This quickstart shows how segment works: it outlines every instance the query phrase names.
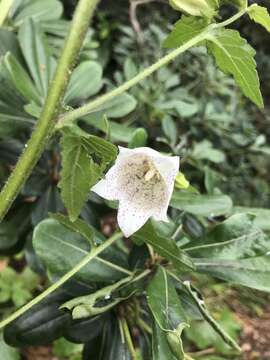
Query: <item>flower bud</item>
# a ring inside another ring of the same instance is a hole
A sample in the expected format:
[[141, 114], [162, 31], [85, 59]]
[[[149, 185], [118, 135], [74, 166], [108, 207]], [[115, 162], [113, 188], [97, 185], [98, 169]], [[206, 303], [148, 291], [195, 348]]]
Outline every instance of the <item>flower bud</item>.
[[204, 0], [169, 0], [170, 4], [173, 8], [182, 12], [188, 15], [197, 16], [203, 16], [212, 17], [214, 13], [215, 9], [216, 0]]

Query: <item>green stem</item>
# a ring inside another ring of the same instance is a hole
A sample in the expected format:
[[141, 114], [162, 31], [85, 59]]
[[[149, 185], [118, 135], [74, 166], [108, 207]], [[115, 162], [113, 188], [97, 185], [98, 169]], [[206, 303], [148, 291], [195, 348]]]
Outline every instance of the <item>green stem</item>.
[[77, 109], [69, 112], [60, 117], [56, 125], [56, 129], [60, 129], [63, 127], [68, 125], [74, 121], [88, 114], [97, 109], [107, 102], [118, 96], [122, 94], [149, 76], [163, 66], [167, 64], [176, 58], [176, 57], [205, 39], [205, 35], [209, 32], [206, 31], [196, 36], [178, 48], [174, 50], [159, 60], [155, 63], [138, 74], [134, 77], [117, 88], [104, 95]]
[[122, 233], [117, 233], [97, 247], [93, 248], [93, 250], [86, 256], [72, 269], [68, 272], [61, 278], [47, 289], [31, 301], [15, 312], [10, 316], [6, 319], [0, 322], [0, 329], [7, 325], [23, 314], [35, 305], [44, 299], [49, 295], [56, 290], [66, 282], [99, 254], [102, 252], [120, 238], [122, 237]]
[[124, 318], [120, 320], [121, 322], [122, 327], [126, 342], [132, 358], [132, 360], [137, 360], [137, 356], [136, 351], [134, 347], [130, 332], [127, 322], [125, 318]]
[[74, 121], [96, 110], [107, 102], [120, 95], [139, 83], [163, 66], [168, 64], [181, 54], [193, 47], [197, 45], [208, 37], [210, 33], [212, 33], [214, 29], [224, 27], [231, 24], [242, 16], [247, 12], [247, 9], [244, 9], [225, 21], [217, 24], [211, 24], [201, 33], [185, 43], [185, 44], [174, 50], [153, 64], [149, 67], [145, 69], [140, 73], [117, 88], [102, 96], [79, 108], [72, 111], [68, 112], [60, 117], [54, 129], [60, 129], [71, 124]]
[[202, 315], [205, 319], [221, 337], [224, 341], [226, 343], [230, 346], [236, 350], [241, 353], [242, 350], [232, 337], [224, 331], [216, 321], [210, 315], [205, 307], [198, 298], [196, 293], [193, 291], [189, 282], [185, 282], [181, 284], [183, 284], [187, 290], [189, 294], [193, 299], [196, 304], [197, 304], [198, 308]]
[[28, 142], [22, 155], [0, 194], [0, 221], [4, 217], [13, 202], [39, 159], [53, 132], [56, 120], [60, 110], [62, 100], [75, 62], [84, 40], [89, 24], [90, 20], [99, 1], [100, 0], [80, 0], [77, 6], [72, 23], [70, 31], [66, 39], [63, 51], [58, 64], [54, 78], [49, 89], [48, 95], [41, 115], [38, 121], [30, 139]]
[[13, 3], [13, 0], [2, 0], [0, 3], [0, 27], [2, 27], [7, 17]]

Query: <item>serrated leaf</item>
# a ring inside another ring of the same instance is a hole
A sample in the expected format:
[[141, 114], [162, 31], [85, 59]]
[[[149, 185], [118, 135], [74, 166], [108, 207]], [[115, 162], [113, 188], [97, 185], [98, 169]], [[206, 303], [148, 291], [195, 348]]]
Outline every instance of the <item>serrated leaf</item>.
[[270, 15], [266, 7], [259, 6], [258, 4], [255, 4], [248, 8], [248, 14], [251, 20], [252, 20], [264, 27], [269, 33], [270, 31]]
[[67, 208], [71, 221], [75, 221], [79, 215], [84, 204], [87, 200], [90, 189], [99, 179], [101, 175], [101, 169], [99, 165], [95, 163], [90, 156], [91, 152], [89, 149], [89, 143], [87, 139], [82, 137], [77, 136], [68, 130], [65, 130], [61, 141], [62, 153], [62, 165], [61, 180], [59, 185], [61, 189], [61, 195], [65, 205]]
[[182, 45], [194, 37], [198, 35], [206, 28], [208, 24], [208, 20], [205, 18], [198, 18], [190, 16], [183, 16], [180, 20], [176, 22], [172, 31], [165, 40], [163, 44], [163, 48], [174, 48]]
[[256, 68], [256, 64], [254, 57], [256, 53], [254, 49], [248, 44], [246, 40], [241, 37], [238, 31], [226, 29], [218, 29], [208, 36], [207, 46], [209, 50], [213, 55], [219, 68], [225, 73], [233, 75], [236, 82], [240, 87], [244, 94], [259, 107], [262, 108], [264, 104], [260, 90], [260, 84]]

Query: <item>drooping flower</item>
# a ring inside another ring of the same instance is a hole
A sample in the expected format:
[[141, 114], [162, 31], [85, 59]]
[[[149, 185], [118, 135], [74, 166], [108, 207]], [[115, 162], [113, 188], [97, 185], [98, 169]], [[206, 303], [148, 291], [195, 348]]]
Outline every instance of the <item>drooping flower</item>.
[[142, 227], [147, 221], [151, 217], [159, 221], [168, 221], [167, 216], [167, 212], [174, 186], [175, 179], [179, 169], [179, 157], [165, 156], [150, 148], [144, 147], [134, 149], [130, 149], [119, 147], [119, 153], [115, 163], [107, 173], [104, 179], [98, 182], [91, 190], [107, 200], [118, 200], [119, 204], [117, 220], [120, 228], [126, 237], [130, 236]]

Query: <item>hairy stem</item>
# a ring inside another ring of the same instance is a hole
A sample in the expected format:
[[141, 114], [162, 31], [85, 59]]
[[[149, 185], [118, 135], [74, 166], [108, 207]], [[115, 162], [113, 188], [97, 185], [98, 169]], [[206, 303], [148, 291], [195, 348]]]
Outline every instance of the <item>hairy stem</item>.
[[205, 319], [221, 337], [224, 341], [226, 343], [231, 347], [234, 348], [237, 352], [241, 353], [241, 349], [234, 339], [227, 333], [226, 333], [216, 321], [216, 320], [211, 317], [201, 300], [198, 297], [195, 291], [193, 291], [189, 282], [188, 281], [183, 283], [183, 284], [194, 301], [197, 305], [200, 312]]
[[166, 65], [172, 61], [181, 54], [193, 47], [197, 45], [208, 37], [214, 29], [224, 27], [234, 22], [245, 14], [249, 9], [244, 9], [225, 21], [217, 24], [211, 24], [201, 33], [185, 43], [185, 44], [174, 50], [169, 53], [155, 63], [149, 67], [145, 69], [134, 77], [110, 92], [90, 102], [75, 110], [68, 112], [60, 117], [56, 125], [55, 129], [61, 129], [62, 127], [70, 125], [74, 121], [96, 110], [107, 102], [120, 95], [139, 83], [152, 74], [160, 68]]
[[61, 278], [47, 289], [31, 301], [15, 312], [10, 316], [6, 319], [0, 322], [0, 329], [7, 325], [23, 314], [35, 305], [44, 299], [49, 295], [56, 290], [66, 282], [99, 254], [114, 243], [117, 240], [122, 237], [122, 233], [117, 233], [102, 244], [97, 247], [93, 248], [93, 250], [86, 256], [73, 268], [68, 272]]
[[76, 9], [69, 34], [66, 39], [63, 51], [58, 64], [54, 78], [49, 89], [48, 95], [41, 115], [38, 121], [30, 139], [28, 142], [22, 155], [0, 194], [0, 221], [4, 217], [25, 182], [39, 159], [53, 132], [56, 120], [60, 110], [61, 102], [68, 84], [72, 69], [82, 45], [89, 25], [90, 20], [99, 1], [100, 0], [80, 0]]

